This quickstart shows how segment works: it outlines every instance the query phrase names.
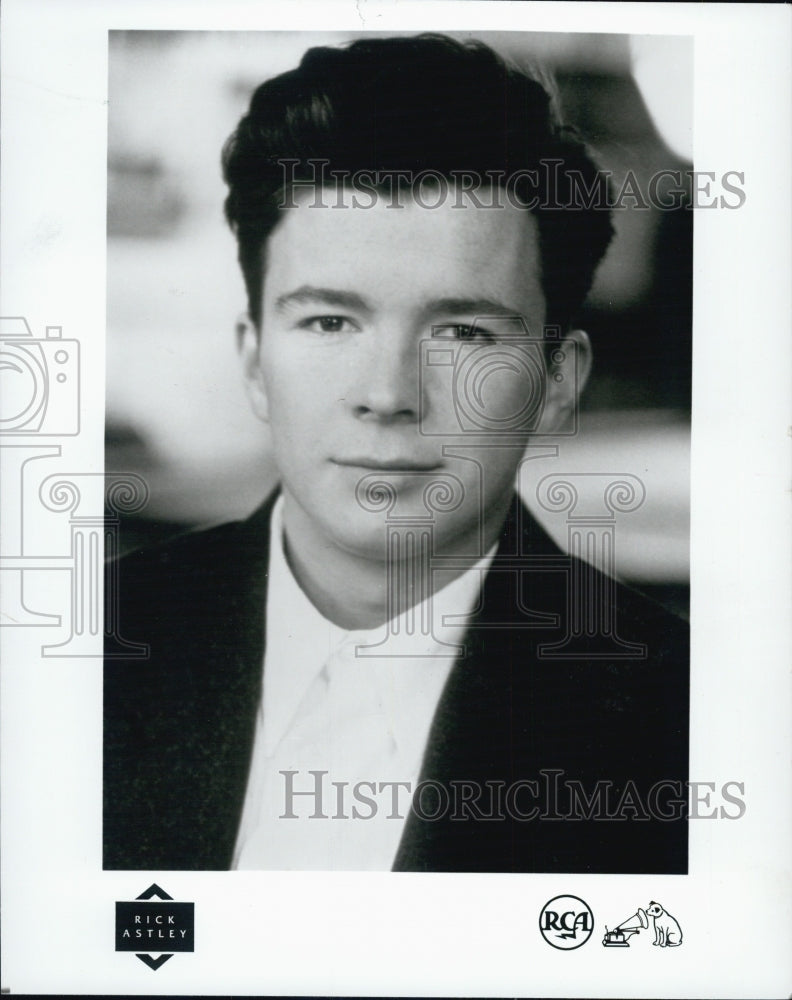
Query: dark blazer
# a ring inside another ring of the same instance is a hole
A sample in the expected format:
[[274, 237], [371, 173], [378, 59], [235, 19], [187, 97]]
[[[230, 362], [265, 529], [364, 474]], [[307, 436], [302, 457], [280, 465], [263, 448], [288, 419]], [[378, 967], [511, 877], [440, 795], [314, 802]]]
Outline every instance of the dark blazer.
[[[409, 813], [393, 870], [511, 872], [686, 873], [687, 829], [684, 786], [688, 776], [688, 629], [684, 623], [633, 590], [613, 584], [617, 633], [622, 641], [645, 645], [645, 656], [614, 658], [608, 641], [570, 659], [548, 659], [542, 645], [557, 643], [566, 635], [569, 562], [518, 501], [505, 525], [496, 560], [513, 557], [505, 569], [488, 573], [475, 623], [467, 632], [465, 654], [456, 661], [433, 720], [421, 775], [429, 784], [420, 813], [432, 813], [432, 795], [456, 790], [456, 810], [447, 807], [435, 821]], [[228, 869], [242, 810], [261, 688], [271, 498], [247, 520], [188, 535], [120, 560], [119, 629], [124, 639], [150, 646], [148, 659], [106, 659], [104, 681], [104, 868], [109, 869]], [[460, 804], [467, 794], [452, 782], [477, 783], [487, 795], [471, 805]], [[525, 629], [527, 608], [539, 622]], [[576, 810], [569, 788], [578, 790]]]

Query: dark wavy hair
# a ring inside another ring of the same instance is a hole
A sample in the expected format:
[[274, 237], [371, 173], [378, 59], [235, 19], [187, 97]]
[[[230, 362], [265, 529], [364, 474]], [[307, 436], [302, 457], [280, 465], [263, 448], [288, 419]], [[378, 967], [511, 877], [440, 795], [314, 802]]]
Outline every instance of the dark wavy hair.
[[310, 161], [327, 160], [327, 171], [360, 172], [433, 171], [451, 179], [461, 171], [482, 175], [494, 172], [507, 176], [537, 170], [540, 186], [530, 191], [538, 206], [530, 208], [538, 223], [547, 322], [567, 328], [588, 293], [596, 269], [614, 232], [607, 208], [579, 204], [572, 181], [574, 175], [590, 190], [604, 179], [577, 135], [558, 120], [549, 92], [531, 75], [509, 64], [481, 41], [459, 42], [443, 35], [424, 34], [416, 36], [357, 40], [343, 48], [316, 47], [306, 51], [298, 68], [263, 82], [253, 93], [248, 111], [222, 149], [223, 176], [230, 190], [225, 201], [225, 215], [235, 234], [251, 319], [260, 327], [266, 240], [283, 214], [284, 160], [298, 161], [289, 169], [294, 179], [311, 179], [316, 175]]

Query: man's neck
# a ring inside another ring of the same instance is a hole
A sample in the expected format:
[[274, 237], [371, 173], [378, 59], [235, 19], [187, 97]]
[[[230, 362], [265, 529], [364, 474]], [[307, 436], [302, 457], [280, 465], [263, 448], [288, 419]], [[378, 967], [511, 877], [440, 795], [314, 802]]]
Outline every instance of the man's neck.
[[[371, 629], [382, 625], [393, 616], [416, 605], [463, 574], [468, 560], [471, 566], [494, 545], [500, 535], [511, 498], [505, 498], [499, 515], [484, 526], [482, 537], [476, 532], [467, 537], [457, 538], [439, 554], [446, 556], [464, 556], [457, 569], [440, 574], [422, 571], [420, 562], [409, 572], [399, 573], [400, 591], [397, 595], [389, 594], [388, 564], [385, 559], [365, 556], [337, 546], [320, 531], [288, 495], [284, 499], [284, 543], [286, 559], [294, 576], [304, 593], [323, 616], [340, 627], [349, 630]], [[483, 550], [477, 551], [483, 540]]]

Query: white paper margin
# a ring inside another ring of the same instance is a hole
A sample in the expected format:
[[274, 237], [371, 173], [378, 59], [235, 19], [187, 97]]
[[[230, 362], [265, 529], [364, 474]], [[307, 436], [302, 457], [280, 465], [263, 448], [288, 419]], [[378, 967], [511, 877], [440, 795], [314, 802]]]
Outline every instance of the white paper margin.
[[[692, 589], [693, 655], [691, 778], [744, 781], [747, 810], [741, 821], [692, 821], [690, 877], [618, 876], [216, 873], [101, 873], [101, 660], [41, 660], [38, 630], [2, 629], [3, 985], [14, 993], [228, 993], [609, 996], [777, 996], [792, 993], [790, 885], [789, 476], [790, 328], [790, 8], [780, 5], [448, 3], [211, 3], [6, 0], [2, 12], [2, 315], [25, 315], [37, 337], [53, 323], [82, 344], [82, 431], [63, 445], [58, 471], [103, 471], [107, 30], [115, 28], [204, 29], [496, 29], [688, 34], [695, 38], [695, 169], [745, 171], [746, 204], [739, 210], [696, 213], [692, 486]], [[686, 943], [679, 949], [553, 951], [535, 931], [542, 903], [562, 891], [584, 896], [596, 914], [598, 938], [609, 916], [618, 922], [644, 900], [661, 898], [684, 925]], [[155, 878], [176, 898], [196, 903], [196, 952], [177, 956], [155, 973], [129, 955], [113, 951], [114, 900], [134, 898]]]

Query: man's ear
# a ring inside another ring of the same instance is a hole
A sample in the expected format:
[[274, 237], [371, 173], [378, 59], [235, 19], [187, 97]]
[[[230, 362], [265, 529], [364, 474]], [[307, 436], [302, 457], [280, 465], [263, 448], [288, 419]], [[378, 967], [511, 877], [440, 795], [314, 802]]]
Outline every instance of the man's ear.
[[235, 328], [236, 332], [237, 348], [242, 362], [243, 374], [249, 400], [254, 413], [264, 422], [269, 422], [269, 409], [267, 393], [260, 361], [260, 333], [249, 315], [245, 313], [238, 318]]
[[581, 394], [590, 374], [592, 362], [592, 352], [589, 338], [585, 331], [578, 329], [569, 332], [559, 344], [548, 349], [547, 366], [546, 399], [540, 424], [540, 433], [551, 434], [564, 429], [575, 415]]

